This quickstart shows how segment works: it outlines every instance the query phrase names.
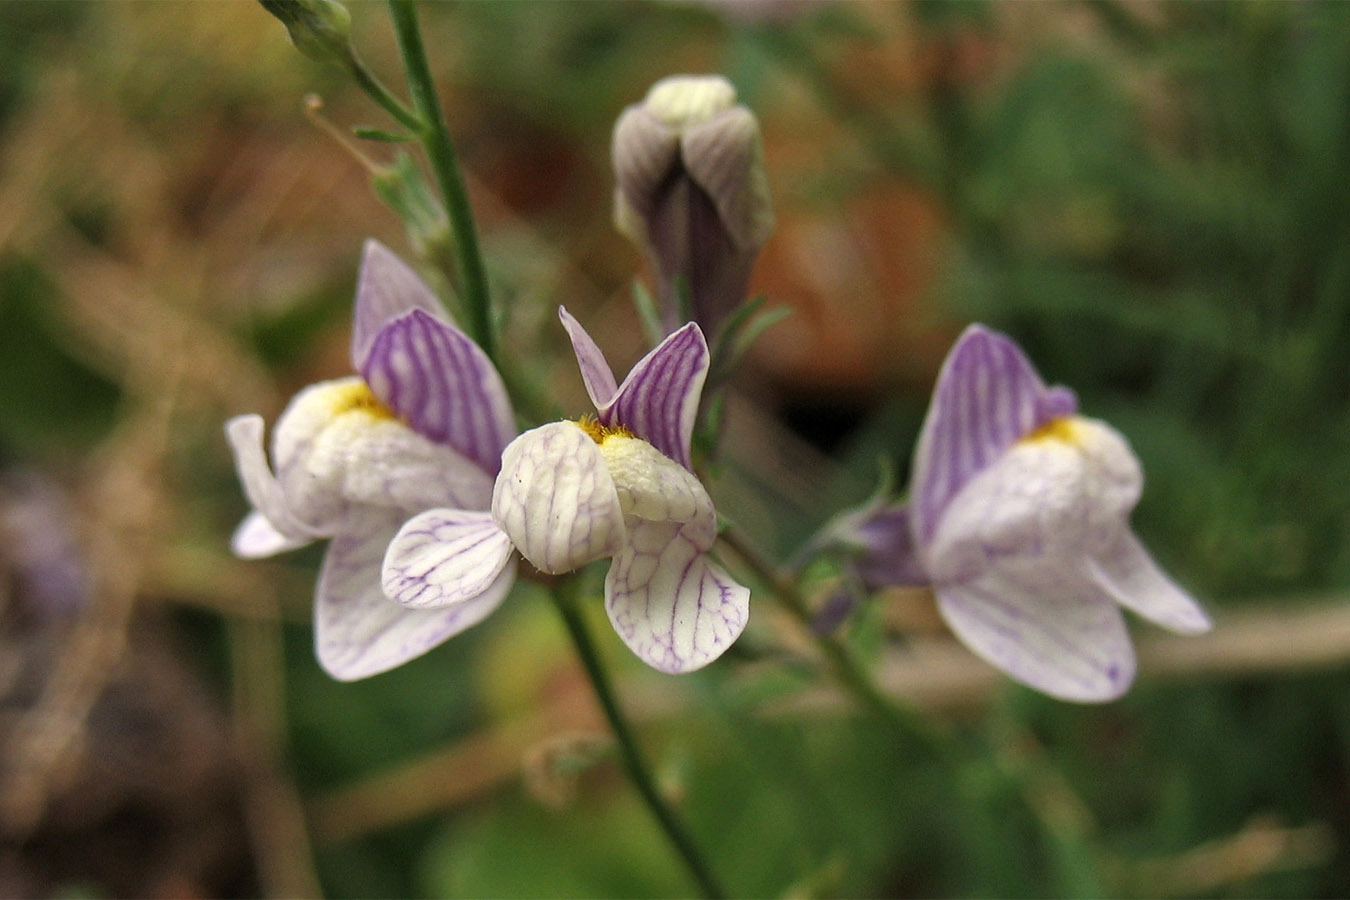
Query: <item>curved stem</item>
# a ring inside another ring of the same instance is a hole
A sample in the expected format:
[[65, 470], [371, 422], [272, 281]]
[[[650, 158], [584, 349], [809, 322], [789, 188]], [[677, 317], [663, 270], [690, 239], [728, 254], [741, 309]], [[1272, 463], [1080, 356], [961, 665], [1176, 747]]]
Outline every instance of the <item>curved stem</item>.
[[420, 33], [412, 0], [389, 0], [389, 8], [405, 70], [409, 90], [418, 119], [416, 132], [426, 151], [444, 200], [453, 235], [459, 282], [466, 319], [466, 329], [493, 362], [498, 363], [486, 271], [479, 246], [476, 227], [458, 162], [436, 94]]
[[915, 711], [882, 692], [865, 668], [847, 646], [827, 635], [821, 634], [813, 625], [810, 611], [795, 583], [779, 574], [775, 566], [736, 528], [730, 526], [719, 536], [764, 583], [768, 585], [781, 605], [812, 635], [818, 647], [829, 661], [839, 682], [862, 704], [899, 732], [919, 740], [940, 756], [950, 751], [953, 743], [951, 736]]
[[660, 793], [638, 747], [632, 730], [618, 704], [611, 681], [601, 663], [584, 621], [568, 589], [562, 585], [553, 592], [554, 599], [614, 734], [624, 762], [630, 776], [656, 820], [683, 860], [703, 894], [710, 899], [727, 896], [705, 862], [684, 825]]
[[421, 119], [379, 81], [376, 77], [353, 52], [349, 52], [346, 62], [347, 68], [359, 86], [380, 106], [404, 127], [417, 134], [421, 134], [424, 129], [424, 125]]

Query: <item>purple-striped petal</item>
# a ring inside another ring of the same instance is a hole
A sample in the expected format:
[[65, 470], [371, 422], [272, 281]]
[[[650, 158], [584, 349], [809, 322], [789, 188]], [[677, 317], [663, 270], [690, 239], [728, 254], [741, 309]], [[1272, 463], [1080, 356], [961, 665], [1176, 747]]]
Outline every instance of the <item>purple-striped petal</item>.
[[255, 510], [247, 515], [234, 532], [230, 544], [232, 553], [242, 559], [256, 559], [265, 558], [306, 545], [311, 541], [307, 538], [293, 538], [279, 532], [263, 514]]
[[507, 535], [498, 528], [489, 513], [446, 509], [433, 509], [419, 515], [405, 523], [389, 546], [384, 558], [382, 579], [385, 595], [405, 607], [415, 609], [433, 609], [470, 601], [482, 594], [511, 562], [513, 548]]
[[1047, 388], [1025, 355], [1012, 340], [977, 324], [967, 328], [950, 352], [940, 372], [916, 452], [912, 478], [915, 536], [921, 547], [930, 542], [946, 505], [972, 477], [988, 466], [1017, 441], [1049, 421], [1075, 413], [1076, 399], [1066, 387]]
[[1064, 565], [1021, 564], [1007, 561], [968, 581], [936, 586], [939, 610], [952, 629], [970, 649], [1020, 682], [1055, 697], [1075, 702], [1102, 702], [1117, 698], [1129, 688], [1135, 674], [1135, 659], [1123, 618], [1115, 602], [1080, 569]]
[[[612, 144], [612, 158], [617, 181], [617, 204], [627, 203], [635, 215], [628, 215], [628, 222], [640, 229], [642, 220], [650, 213], [653, 198], [678, 164], [679, 156], [679, 134], [639, 105], [627, 107], [616, 123]], [[632, 238], [641, 243], [644, 235], [631, 233]], [[621, 229], [626, 217], [620, 214]]]
[[226, 424], [226, 434], [233, 450], [237, 473], [246, 495], [253, 507], [264, 516], [277, 532], [291, 540], [310, 540], [327, 535], [301, 519], [292, 512], [281, 485], [271, 471], [263, 445], [264, 421], [256, 413], [232, 417]]
[[578, 321], [560, 305], [559, 316], [570, 338], [584, 383], [591, 400], [597, 409], [611, 402], [618, 389], [613, 373], [599, 348]]
[[1160, 570], [1148, 552], [1127, 528], [1120, 532], [1115, 543], [1089, 562], [1090, 570], [1097, 584], [1111, 595], [1118, 603], [1161, 626], [1177, 633], [1192, 635], [1210, 631], [1213, 626], [1211, 619], [1195, 600]]
[[706, 122], [691, 125], [681, 137], [681, 156], [689, 175], [717, 208], [721, 224], [741, 249], [756, 249], [766, 241], [774, 225], [765, 170], [762, 164], [758, 121], [754, 114], [744, 107], [734, 107], [718, 114]]
[[709, 368], [710, 353], [705, 339], [697, 324], [691, 322], [669, 336], [634, 366], [609, 403], [597, 406], [599, 421], [608, 426], [621, 425], [686, 468], [691, 468], [690, 445], [703, 385]]
[[351, 353], [353, 368], [360, 371], [370, 348], [381, 328], [396, 318], [414, 309], [419, 309], [438, 318], [443, 317], [443, 309], [437, 297], [416, 272], [380, 242], [369, 238], [364, 246], [359, 270], [353, 321]]
[[384, 596], [380, 576], [383, 557], [401, 522], [402, 514], [385, 511], [372, 511], [349, 531], [339, 535], [330, 544], [318, 581], [315, 610], [315, 652], [322, 667], [337, 680], [350, 681], [372, 676], [404, 664], [484, 619], [504, 601], [514, 581], [514, 567], [507, 567], [488, 588], [474, 599], [441, 609], [427, 610], [406, 609]]
[[617, 634], [636, 655], [653, 668], [672, 674], [694, 671], [719, 657], [743, 631], [749, 616], [749, 591], [707, 560], [699, 545], [702, 541], [684, 533], [693, 525], [638, 520], [630, 529], [628, 543], [615, 555], [605, 583], [606, 609]]
[[556, 422], [528, 431], [510, 444], [503, 453], [501, 472], [495, 484], [492, 505], [493, 518], [525, 558], [542, 571], [554, 574], [572, 571], [592, 561], [614, 554], [624, 540], [625, 526], [619, 498], [598, 446], [586, 431], [573, 422]]
[[419, 433], [432, 440], [450, 446], [494, 476], [499, 469], [502, 450], [515, 434], [514, 420], [507, 392], [496, 370], [481, 349], [461, 331], [422, 309], [414, 309], [385, 324], [374, 338], [358, 369], [377, 397]]

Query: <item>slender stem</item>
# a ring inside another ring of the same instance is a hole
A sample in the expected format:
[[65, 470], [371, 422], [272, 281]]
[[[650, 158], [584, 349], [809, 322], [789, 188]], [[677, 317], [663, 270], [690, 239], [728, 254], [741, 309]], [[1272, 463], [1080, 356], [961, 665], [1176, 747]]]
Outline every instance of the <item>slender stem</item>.
[[685, 863], [704, 895], [709, 898], [719, 898], [727, 896], [704, 860], [685, 827], [661, 794], [638, 748], [634, 734], [619, 706], [609, 677], [601, 663], [582, 616], [565, 582], [554, 593], [554, 599], [612, 729], [628, 772], [650, 810]]
[[347, 68], [359, 86], [387, 112], [403, 126], [416, 134], [421, 134], [425, 128], [422, 119], [386, 88], [352, 51], [346, 61]]
[[897, 731], [920, 740], [940, 756], [951, 749], [951, 737], [915, 711], [882, 692], [865, 668], [847, 646], [828, 635], [821, 634], [813, 625], [811, 613], [795, 583], [779, 574], [775, 566], [737, 528], [729, 527], [719, 536], [764, 583], [768, 585], [781, 605], [812, 635], [818, 647], [829, 661], [839, 682], [864, 706], [871, 710]]
[[419, 120], [416, 131], [426, 151], [444, 200], [454, 238], [455, 252], [467, 330], [494, 363], [498, 362], [487, 280], [473, 215], [455, 151], [435, 91], [412, 0], [389, 0], [389, 8], [405, 70], [410, 95]]

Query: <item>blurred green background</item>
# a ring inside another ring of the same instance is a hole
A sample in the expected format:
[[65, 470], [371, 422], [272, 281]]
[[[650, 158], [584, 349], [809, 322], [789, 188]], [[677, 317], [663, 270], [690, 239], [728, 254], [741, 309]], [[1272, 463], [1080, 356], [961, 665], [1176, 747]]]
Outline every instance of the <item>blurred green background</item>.
[[[617, 114], [668, 73], [721, 71], [760, 117], [779, 220], [751, 287], [795, 312], [757, 345], [730, 399], [718, 507], [783, 559], [833, 512], [868, 495], [882, 456], [903, 472], [941, 355], [964, 324], [977, 319], [1017, 336], [1048, 380], [1074, 385], [1088, 414], [1108, 419], [1130, 437], [1149, 478], [1134, 524], [1160, 561], [1216, 613], [1215, 634], [1182, 641], [1139, 626], [1141, 681], [1125, 700], [1103, 707], [1065, 706], [1012, 685], [952, 642], [924, 593], [889, 591], [855, 617], [846, 636], [874, 660], [882, 683], [955, 731], [961, 759], [936, 759], [871, 722], [818, 676], [808, 644], [761, 594], [740, 651], [697, 675], [674, 679], [642, 669], [591, 612], [658, 773], [733, 893], [751, 896], [1344, 896], [1350, 893], [1350, 136], [1350, 5], [1339, 3], [754, 3], [461, 3], [422, 8], [427, 46], [469, 180], [510, 351], [534, 358], [570, 415], [587, 407], [553, 310], [563, 302], [587, 324], [621, 372], [643, 349], [628, 295], [641, 260], [610, 226], [609, 131]], [[7, 896], [682, 896], [692, 890], [619, 768], [587, 684], [539, 587], [523, 582], [498, 616], [398, 671], [356, 684], [332, 683], [313, 662], [308, 619], [316, 550], [245, 564], [229, 557], [226, 538], [245, 509], [221, 434], [227, 415], [276, 412], [299, 386], [346, 372], [347, 323], [360, 242], [370, 235], [411, 256], [398, 222], [374, 199], [363, 162], [304, 116], [301, 98], [314, 91], [337, 128], [389, 125], [341, 73], [302, 58], [262, 8], [249, 3], [10, 2], [0, 4], [0, 894]], [[356, 44], [372, 68], [397, 85], [399, 66], [383, 5], [352, 4]], [[358, 152], [386, 164], [395, 149], [368, 141]]]

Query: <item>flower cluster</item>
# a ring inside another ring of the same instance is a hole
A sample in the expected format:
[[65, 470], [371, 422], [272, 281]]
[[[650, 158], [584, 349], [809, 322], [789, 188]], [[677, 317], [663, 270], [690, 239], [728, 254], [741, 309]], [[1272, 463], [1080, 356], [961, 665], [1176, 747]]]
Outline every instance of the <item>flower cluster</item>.
[[692, 322], [662, 341], [619, 386], [595, 343], [566, 311], [560, 311], [597, 412], [594, 419], [550, 423], [515, 437], [514, 416], [499, 375], [475, 343], [438, 314], [435, 296], [416, 273], [373, 240], [366, 245], [357, 292], [351, 362], [360, 375], [313, 385], [296, 396], [275, 425], [269, 466], [259, 415], [238, 416], [226, 425], [241, 481], [254, 508], [235, 534], [233, 548], [240, 557], [263, 557], [322, 538], [332, 539], [320, 576], [315, 605], [316, 651], [323, 667], [338, 679], [362, 678], [402, 664], [483, 619], [502, 602], [515, 579], [516, 551], [543, 573], [568, 573], [600, 558], [614, 558], [605, 586], [606, 607], [617, 632], [641, 659], [664, 672], [689, 672], [717, 658], [739, 635], [747, 621], [749, 591], [704, 557], [718, 536], [713, 501], [691, 470], [690, 442], [710, 355], [700, 328]]
[[[720, 657], [747, 626], [750, 592], [708, 557], [718, 539], [718, 514], [692, 463], [691, 442], [712, 360], [706, 336], [742, 300], [751, 265], [772, 224], [755, 120], [719, 76], [664, 79], [619, 119], [614, 138], [617, 221], [651, 256], [665, 297], [666, 335], [619, 383], [593, 339], [564, 308], [559, 311], [595, 414], [518, 431], [508, 391], [483, 349], [443, 316], [437, 297], [411, 268], [374, 240], [365, 246], [355, 300], [351, 360], [357, 375], [309, 386], [295, 397], [276, 423], [268, 456], [259, 415], [236, 416], [226, 428], [246, 495], [254, 507], [233, 537], [234, 552], [253, 559], [328, 538], [314, 603], [317, 659], [337, 679], [358, 679], [398, 666], [487, 617], [511, 592], [521, 557], [542, 574], [560, 575], [609, 558], [603, 602], [616, 633], [641, 660], [664, 673], [688, 673]], [[974, 324], [960, 337], [941, 369], [914, 457], [908, 502], [876, 505], [847, 517], [833, 533], [853, 551], [848, 563], [864, 585], [927, 584], [955, 636], [1015, 679], [1061, 699], [1110, 700], [1128, 689], [1136, 667], [1121, 605], [1177, 633], [1203, 633], [1211, 623], [1197, 603], [1160, 571], [1128, 526], [1142, 489], [1142, 470], [1124, 438], [1105, 423], [1081, 417], [1071, 390], [1047, 386], [1011, 339]], [[688, 287], [694, 320], [681, 324], [673, 286]], [[828, 619], [844, 607], [827, 603]]]

